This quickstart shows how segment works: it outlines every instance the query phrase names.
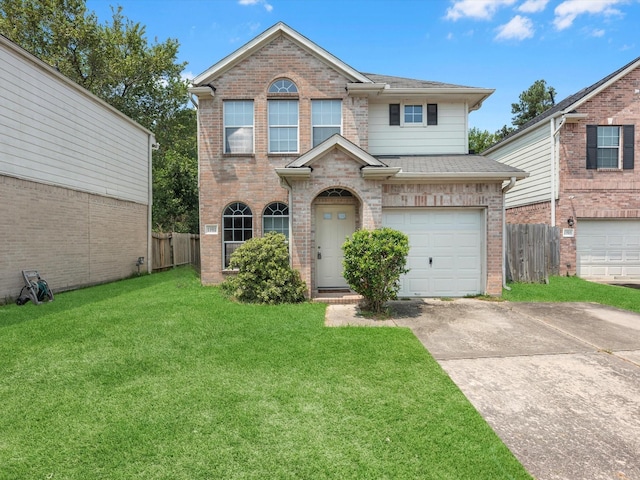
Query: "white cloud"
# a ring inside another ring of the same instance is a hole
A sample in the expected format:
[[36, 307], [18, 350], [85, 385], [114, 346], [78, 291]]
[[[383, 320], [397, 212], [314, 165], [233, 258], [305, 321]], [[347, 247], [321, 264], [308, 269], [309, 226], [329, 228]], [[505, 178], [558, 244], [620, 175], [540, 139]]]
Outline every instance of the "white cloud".
[[270, 4], [265, 0], [238, 0], [238, 4], [244, 6], [262, 5], [265, 9], [267, 12], [271, 12], [273, 10], [273, 6]]
[[490, 20], [499, 8], [509, 6], [515, 3], [516, 0], [453, 0], [453, 5], [447, 9], [446, 19], [455, 21], [464, 17], [469, 17], [474, 19], [485, 20]]
[[516, 15], [508, 23], [503, 25], [498, 28], [498, 33], [495, 38], [497, 40], [509, 40], [513, 39], [518, 40], [522, 40], [533, 37], [534, 31], [533, 23], [529, 18]]
[[525, 13], [535, 13], [543, 11], [546, 7], [549, 1], [550, 0], [526, 0], [523, 4], [518, 7], [518, 11]]
[[596, 37], [603, 37], [605, 34], [605, 30], [603, 29], [596, 29], [591, 32], [591, 36]]
[[565, 0], [556, 7], [554, 13], [555, 13], [554, 24], [557, 30], [563, 30], [570, 27], [578, 16], [584, 14], [602, 14], [606, 16], [617, 15], [621, 15], [621, 12], [613, 7], [618, 4], [625, 3], [625, 0]]
[[454, 36], [452, 32], [449, 32], [446, 37], [447, 40], [453, 40]]

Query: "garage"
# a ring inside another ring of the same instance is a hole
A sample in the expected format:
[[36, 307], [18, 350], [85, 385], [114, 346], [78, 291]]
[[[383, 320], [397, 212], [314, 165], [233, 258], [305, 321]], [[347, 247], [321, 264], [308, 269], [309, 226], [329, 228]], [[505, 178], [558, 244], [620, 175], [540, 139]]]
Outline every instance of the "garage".
[[579, 219], [576, 232], [577, 272], [578, 276], [589, 279], [610, 280], [640, 279], [640, 220], [611, 219], [603, 220]]
[[383, 225], [408, 234], [410, 247], [407, 263], [410, 272], [401, 277], [400, 297], [460, 297], [484, 292], [483, 262], [484, 256], [484, 213], [483, 209], [429, 208], [399, 208], [397, 209], [383, 209]]

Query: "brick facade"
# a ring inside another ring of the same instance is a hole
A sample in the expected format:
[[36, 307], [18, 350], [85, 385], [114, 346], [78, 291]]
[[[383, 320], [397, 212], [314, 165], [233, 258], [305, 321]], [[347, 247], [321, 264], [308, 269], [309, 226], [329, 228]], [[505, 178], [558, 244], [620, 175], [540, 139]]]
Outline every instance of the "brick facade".
[[35, 269], [47, 280], [54, 292], [121, 279], [137, 271], [135, 264], [138, 257], [147, 257], [148, 206], [5, 176], [0, 176], [0, 229], [3, 233], [2, 268], [0, 272], [0, 302], [11, 301], [16, 298], [24, 284], [21, 274], [22, 270]]
[[[576, 113], [588, 115], [575, 123], [566, 123], [559, 132], [559, 195], [556, 205], [556, 225], [562, 228], [568, 227], [568, 218], [573, 217], [575, 224], [575, 238], [561, 238], [561, 251], [560, 274], [576, 274], [576, 239], [580, 233], [580, 219], [591, 219], [600, 218], [619, 219], [640, 218], [640, 161], [637, 153], [640, 149], [640, 70], [635, 69], [576, 109]], [[614, 126], [635, 125], [635, 162], [634, 169], [599, 170], [586, 168], [586, 125]], [[550, 223], [550, 202], [513, 208], [507, 211], [507, 223]]]
[[[309, 289], [309, 296], [316, 295], [314, 246], [316, 229], [315, 220], [317, 206], [323, 204], [353, 204], [356, 210], [356, 229], [381, 227], [383, 207], [411, 206], [462, 207], [483, 209], [486, 213], [486, 293], [500, 295], [502, 291], [502, 227], [503, 197], [500, 182], [428, 185], [412, 184], [387, 184], [382, 180], [364, 179], [361, 170], [362, 162], [337, 147], [312, 160], [309, 178], [279, 178], [274, 169], [285, 167], [312, 148], [311, 101], [317, 99], [338, 99], [342, 101], [342, 136], [366, 152], [368, 145], [368, 100], [366, 96], [350, 96], [345, 86], [352, 81], [285, 36], [279, 36], [229, 68], [221, 68], [208, 84], [216, 89], [213, 93], [199, 91], [198, 119], [199, 123], [199, 176], [201, 232], [207, 224], [219, 225], [218, 234], [201, 235], [201, 279], [204, 284], [220, 283], [228, 273], [223, 269], [223, 212], [231, 202], [242, 202], [251, 208], [253, 220], [253, 236], [262, 236], [262, 213], [269, 203], [277, 201], [289, 204], [292, 266], [300, 272]], [[273, 81], [286, 77], [297, 85], [299, 106], [299, 153], [284, 155], [268, 154], [268, 134], [267, 101], [273, 96], [266, 92]], [[231, 155], [223, 153], [223, 101], [245, 99], [254, 101], [254, 153], [250, 155]], [[331, 188], [339, 188], [351, 192], [351, 197], [319, 197], [320, 193]]]

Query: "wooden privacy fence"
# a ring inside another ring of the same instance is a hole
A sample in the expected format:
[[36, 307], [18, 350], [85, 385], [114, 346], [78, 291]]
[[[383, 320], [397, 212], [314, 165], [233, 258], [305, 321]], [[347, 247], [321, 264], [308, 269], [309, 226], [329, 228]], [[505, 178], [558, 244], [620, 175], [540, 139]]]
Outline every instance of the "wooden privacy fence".
[[154, 271], [189, 264], [193, 265], [198, 270], [200, 270], [200, 258], [199, 235], [195, 234], [175, 233], [154, 233], [152, 235], [152, 250], [153, 260], [152, 267]]
[[541, 224], [506, 224], [506, 250], [505, 255], [507, 281], [531, 283], [548, 283], [549, 275], [559, 275], [560, 249], [560, 228]]

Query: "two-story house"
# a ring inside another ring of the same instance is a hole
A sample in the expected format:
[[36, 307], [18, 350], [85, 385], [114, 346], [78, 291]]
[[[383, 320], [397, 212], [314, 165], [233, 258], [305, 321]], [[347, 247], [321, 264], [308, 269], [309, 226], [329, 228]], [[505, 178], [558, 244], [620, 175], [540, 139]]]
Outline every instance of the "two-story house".
[[16, 298], [24, 285], [21, 270], [38, 270], [55, 292], [126, 278], [138, 270], [138, 258], [147, 257], [143, 268], [151, 272], [152, 151], [156, 140], [152, 133], [7, 38], [0, 36], [0, 303]]
[[594, 84], [562, 100], [552, 108], [530, 121], [513, 134], [484, 152], [487, 157], [527, 171], [531, 175], [514, 187], [506, 196], [507, 218], [508, 223], [542, 223], [561, 227], [561, 249], [560, 274], [576, 274], [584, 278], [614, 282], [640, 278], [640, 171], [634, 161], [637, 139], [635, 128], [640, 122], [640, 57]]
[[401, 279], [401, 297], [456, 296], [480, 293], [501, 294], [503, 275], [503, 192], [526, 175], [523, 171], [477, 155], [468, 155], [468, 117], [494, 90], [362, 73], [356, 70], [283, 23], [278, 23], [195, 78], [190, 92], [197, 97], [198, 113], [202, 283], [215, 284], [226, 278], [231, 253], [246, 240], [273, 230], [284, 233], [289, 239], [292, 266], [299, 270], [312, 296], [348, 287], [343, 277], [341, 244], [355, 229], [388, 226], [404, 232], [410, 237], [409, 273]]

